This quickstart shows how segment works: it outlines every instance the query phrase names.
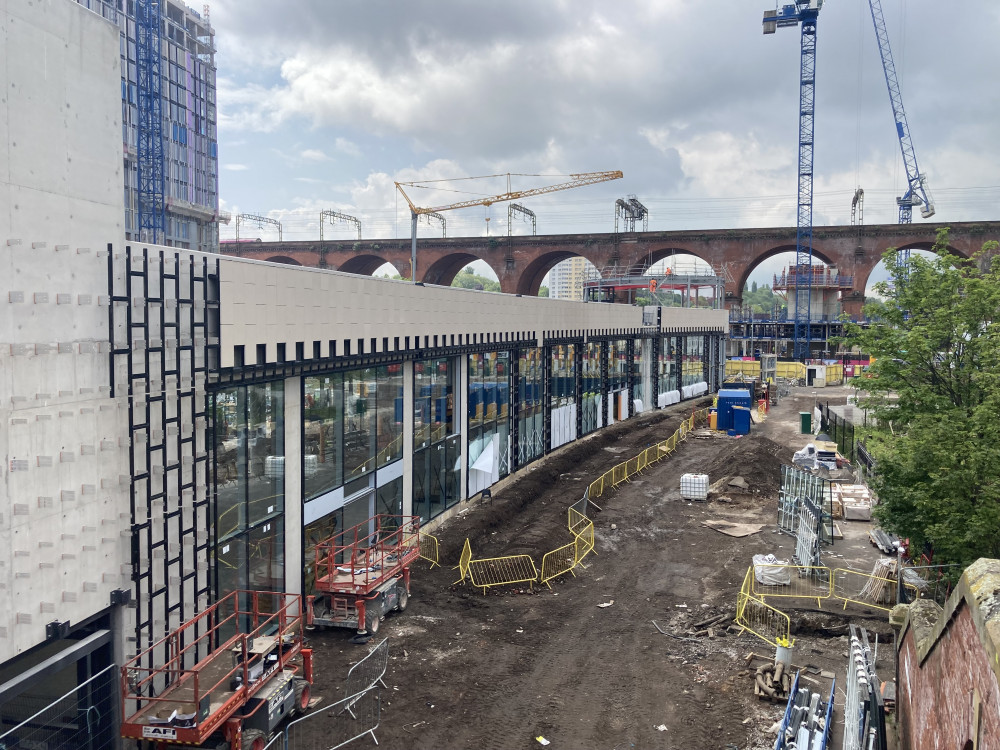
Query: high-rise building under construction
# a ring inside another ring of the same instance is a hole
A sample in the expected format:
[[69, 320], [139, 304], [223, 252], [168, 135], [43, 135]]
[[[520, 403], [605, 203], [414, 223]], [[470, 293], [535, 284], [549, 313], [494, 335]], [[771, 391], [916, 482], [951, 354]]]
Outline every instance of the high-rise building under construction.
[[[120, 27], [125, 238], [206, 251], [217, 251], [219, 221], [216, 86], [214, 32], [209, 22], [207, 5], [201, 14], [183, 4], [165, 0], [75, 0]], [[152, 64], [143, 69], [144, 18], [152, 19], [144, 27]], [[159, 55], [152, 53], [158, 45]]]

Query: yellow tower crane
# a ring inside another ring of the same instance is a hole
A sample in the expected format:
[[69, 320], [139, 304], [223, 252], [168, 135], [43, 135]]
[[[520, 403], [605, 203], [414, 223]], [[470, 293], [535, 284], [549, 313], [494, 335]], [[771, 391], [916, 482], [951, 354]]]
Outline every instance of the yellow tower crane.
[[395, 186], [406, 200], [411, 212], [411, 280], [416, 283], [416, 256], [417, 222], [418, 216], [473, 206], [490, 206], [495, 203], [510, 201], [622, 178], [624, 174], [620, 171], [606, 171], [601, 172], [570, 174], [570, 180], [553, 185], [514, 191], [511, 187], [511, 177], [541, 177], [545, 175], [530, 175], [509, 173], [467, 178], [462, 179], [473, 180], [506, 177], [508, 190], [504, 193], [487, 197], [470, 199], [450, 204], [430, 207], [417, 207], [402, 187], [419, 188], [430, 188], [432, 182], [453, 182], [453, 180], [442, 180], [403, 182], [394, 182]]

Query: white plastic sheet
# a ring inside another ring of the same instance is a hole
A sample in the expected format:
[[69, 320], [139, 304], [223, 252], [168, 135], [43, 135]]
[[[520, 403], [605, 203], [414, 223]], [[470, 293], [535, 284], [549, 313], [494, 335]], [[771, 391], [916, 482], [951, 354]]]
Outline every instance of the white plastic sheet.
[[777, 559], [772, 553], [767, 555], [754, 555], [752, 559], [757, 582], [763, 585], [772, 586], [791, 585], [791, 573], [787, 566], [789, 562]]

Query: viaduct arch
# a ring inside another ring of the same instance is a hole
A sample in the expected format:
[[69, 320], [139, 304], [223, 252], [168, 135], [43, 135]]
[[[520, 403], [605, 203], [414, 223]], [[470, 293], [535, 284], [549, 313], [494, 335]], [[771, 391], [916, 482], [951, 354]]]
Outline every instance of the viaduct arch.
[[[739, 304], [747, 277], [759, 263], [779, 253], [795, 250], [795, 227], [726, 230], [665, 231], [501, 237], [427, 238], [418, 239], [418, 281], [449, 286], [463, 267], [476, 260], [484, 260], [496, 274], [503, 292], [535, 296], [546, 273], [558, 262], [574, 256], [584, 257], [600, 270], [616, 267], [622, 272], [641, 274], [656, 262], [676, 253], [691, 254], [707, 262], [725, 279], [726, 305]], [[843, 299], [844, 313], [859, 315], [868, 278], [888, 248], [930, 250], [940, 229], [950, 227], [949, 250], [960, 258], [969, 258], [987, 241], [1000, 239], [1000, 222], [923, 223], [925, 224], [815, 227], [813, 231], [813, 255], [853, 279], [853, 289]], [[223, 254], [330, 269], [370, 276], [381, 264], [390, 263], [404, 276], [410, 275], [410, 239], [401, 239], [268, 242], [222, 245]]]

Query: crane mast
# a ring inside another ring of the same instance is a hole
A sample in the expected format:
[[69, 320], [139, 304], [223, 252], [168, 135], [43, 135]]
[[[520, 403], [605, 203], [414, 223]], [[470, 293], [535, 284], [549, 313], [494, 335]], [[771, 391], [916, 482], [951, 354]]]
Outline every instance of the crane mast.
[[902, 197], [896, 198], [899, 209], [899, 224], [911, 224], [913, 207], [922, 205], [921, 216], [926, 219], [934, 215], [935, 207], [927, 192], [924, 184], [925, 176], [919, 172], [915, 151], [912, 142], [900, 90], [880, 0], [868, 0], [874, 26], [897, 133], [907, 176], [907, 190]]
[[765, 11], [763, 19], [763, 34], [771, 34], [779, 27], [801, 26], [800, 82], [798, 148], [798, 183], [797, 206], [796, 258], [794, 280], [793, 357], [799, 361], [809, 357], [811, 340], [810, 315], [811, 303], [812, 257], [813, 169], [815, 78], [817, 17], [824, 0], [795, 0], [794, 4], [787, 4], [774, 11]]

